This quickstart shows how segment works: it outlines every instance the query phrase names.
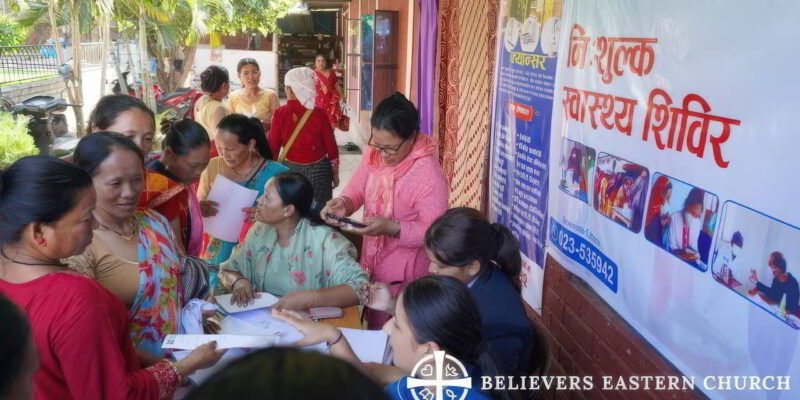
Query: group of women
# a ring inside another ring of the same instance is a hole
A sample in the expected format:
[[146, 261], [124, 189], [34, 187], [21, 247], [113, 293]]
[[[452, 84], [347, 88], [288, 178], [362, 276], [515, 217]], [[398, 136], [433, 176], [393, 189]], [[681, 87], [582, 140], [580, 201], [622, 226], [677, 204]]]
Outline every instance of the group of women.
[[[33, 375], [33, 391], [43, 399], [124, 398], [169, 399], [185, 376], [215, 363], [223, 355], [212, 343], [199, 347], [183, 360], [174, 363], [160, 346], [166, 335], [180, 332], [180, 310], [190, 300], [208, 293], [196, 288], [193, 264], [206, 271], [219, 264], [219, 289], [233, 293], [233, 302], [246, 303], [263, 290], [282, 297], [274, 312], [306, 335], [300, 345], [327, 342], [332, 354], [355, 366], [353, 381], [384, 384], [389, 398], [408, 396], [405, 381], [416, 363], [435, 350], [443, 350], [463, 361], [472, 376], [526, 373], [535, 336], [520, 299], [520, 245], [507, 228], [487, 221], [478, 211], [466, 208], [448, 209], [448, 186], [437, 161], [435, 141], [419, 132], [419, 115], [414, 105], [399, 93], [380, 102], [371, 117], [371, 135], [361, 165], [338, 198], [320, 198], [316, 170], [274, 160], [275, 152], [297, 153], [297, 161], [309, 161], [329, 145], [319, 137], [333, 131], [325, 114], [308, 97], [315, 89], [308, 71], [295, 69], [285, 77], [289, 104], [274, 110], [267, 137], [263, 119], [235, 113], [205, 120], [212, 126], [186, 119], [163, 123], [164, 149], [158, 158], [150, 155], [155, 119], [140, 101], [126, 95], [104, 98], [92, 114], [92, 133], [81, 140], [70, 162], [44, 156], [27, 157], [16, 162], [0, 175], [0, 293], [26, 314], [17, 325], [0, 328], [0, 338], [13, 337], [18, 345], [13, 361], [21, 367], [0, 378], [0, 394], [31, 389], [23, 383]], [[364, 303], [370, 329], [383, 329], [390, 335], [395, 366], [361, 365], [338, 329], [302, 319], [296, 312], [316, 306], [346, 307]], [[246, 223], [238, 243], [224, 241], [203, 231], [202, 218], [213, 218], [221, 207], [207, 197], [219, 175], [259, 192], [258, 203], [241, 211]], [[231, 384], [232, 372], [259, 359], [255, 354], [228, 367], [189, 397], [200, 398]], [[229, 83], [216, 87], [204, 81], [208, 99], [198, 103], [198, 122], [223, 112], [202, 108], [222, 99]], [[238, 71], [246, 87], [241, 95], [245, 104], [253, 93], [247, 85], [257, 83], [257, 64], [243, 61]], [[361, 261], [341, 229], [363, 236]], [[340, 222], [363, 206], [363, 229]], [[473, 390], [468, 398], [507, 397]], [[300, 353], [272, 353], [274, 357], [305, 359]], [[331, 165], [335, 158], [326, 149], [322, 159]], [[210, 157], [216, 147], [220, 156]]]

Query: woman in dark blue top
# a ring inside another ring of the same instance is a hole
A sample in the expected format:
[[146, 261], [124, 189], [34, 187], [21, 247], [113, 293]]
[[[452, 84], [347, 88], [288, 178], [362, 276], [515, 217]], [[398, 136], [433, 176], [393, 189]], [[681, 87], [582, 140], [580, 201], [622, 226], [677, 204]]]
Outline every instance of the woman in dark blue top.
[[[497, 363], [498, 369], [508, 375], [525, 375], [528, 371], [533, 342], [532, 325], [526, 316], [520, 293], [519, 275], [521, 270], [521, 260], [519, 243], [510, 231], [502, 225], [490, 223], [480, 212], [471, 208], [462, 207], [449, 210], [430, 225], [425, 236], [426, 251], [431, 262], [430, 269], [431, 274], [451, 276], [466, 284], [475, 298], [482, 320], [482, 335]], [[393, 301], [389, 299], [388, 287], [377, 284], [370, 284], [370, 308], [391, 309]]]
[[367, 371], [375, 381], [387, 384], [386, 393], [392, 399], [410, 400], [416, 398], [461, 398], [479, 400], [517, 398], [516, 393], [500, 392], [484, 392], [480, 390], [481, 376], [500, 376], [481, 336], [481, 318], [474, 300], [466, 286], [454, 278], [443, 276], [426, 276], [411, 282], [397, 298], [395, 314], [384, 326], [384, 331], [388, 334], [394, 355], [393, 366], [375, 364], [365, 367], [353, 352], [347, 340], [336, 327], [304, 319], [292, 311], [272, 311], [274, 315], [292, 325], [306, 336], [295, 345], [312, 345], [327, 342], [331, 355], [341, 358]]

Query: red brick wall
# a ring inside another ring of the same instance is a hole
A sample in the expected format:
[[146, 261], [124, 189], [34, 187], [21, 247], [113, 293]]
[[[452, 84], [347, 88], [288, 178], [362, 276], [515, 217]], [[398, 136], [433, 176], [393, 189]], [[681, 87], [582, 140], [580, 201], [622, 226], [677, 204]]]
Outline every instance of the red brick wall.
[[562, 375], [593, 376], [594, 390], [581, 392], [553, 391], [544, 393], [544, 399], [600, 400], [607, 399], [696, 399], [706, 398], [700, 391], [602, 391], [602, 376], [626, 377], [635, 375], [646, 376], [681, 376], [679, 372], [581, 280], [565, 269], [552, 258], [547, 258], [544, 281], [542, 323], [549, 332], [545, 332], [551, 345], [552, 365], [547, 375]]

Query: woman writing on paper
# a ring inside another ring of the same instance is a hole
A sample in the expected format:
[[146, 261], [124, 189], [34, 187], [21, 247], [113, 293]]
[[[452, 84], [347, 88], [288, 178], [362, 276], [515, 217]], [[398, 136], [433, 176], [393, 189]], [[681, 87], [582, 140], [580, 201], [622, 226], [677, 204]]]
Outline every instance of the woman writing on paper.
[[261, 77], [261, 73], [259, 65], [255, 59], [251, 58], [242, 58], [237, 65], [237, 73], [243, 86], [243, 88], [231, 93], [228, 101], [228, 110], [232, 113], [242, 114], [258, 118], [266, 130], [269, 127], [274, 111], [278, 108], [279, 102], [277, 94], [273, 90], [259, 88], [259, 84]]
[[[519, 243], [508, 228], [502, 225], [490, 222], [477, 210], [465, 207], [450, 209], [435, 221], [425, 234], [426, 251], [431, 261], [429, 269], [430, 274], [451, 276], [466, 284], [475, 298], [482, 319], [482, 336], [494, 356], [500, 370], [511, 375], [528, 372], [530, 351], [533, 345], [532, 327], [526, 316], [520, 292], [519, 276], [521, 271], [521, 260]], [[368, 307], [391, 313], [395, 308], [389, 287], [386, 283], [374, 283], [370, 286]]]
[[332, 189], [339, 184], [338, 166], [339, 162], [338, 150], [332, 129], [322, 109], [315, 108], [314, 101], [316, 93], [314, 87], [314, 73], [310, 68], [303, 67], [290, 70], [285, 77], [285, 84], [288, 102], [275, 111], [269, 134], [269, 143], [274, 154], [278, 155], [278, 161], [283, 162], [291, 170], [302, 173], [310, 180], [314, 188], [314, 198], [318, 205], [317, 210], [332, 198]]
[[[341, 217], [349, 216], [363, 206], [366, 228], [351, 230], [364, 236], [361, 264], [374, 282], [387, 282], [400, 281], [407, 283], [428, 273], [429, 260], [424, 249], [424, 233], [433, 221], [448, 209], [448, 184], [436, 157], [437, 147], [436, 142], [428, 136], [419, 132], [419, 115], [414, 105], [399, 92], [381, 101], [371, 116], [371, 136], [368, 142], [369, 147], [349, 184], [345, 187], [340, 196], [329, 201], [321, 213], [321, 217], [330, 225], [343, 226], [333, 218], [328, 217], [328, 213]], [[370, 329], [378, 329], [390, 317], [385, 313], [369, 309], [367, 316]], [[392, 294], [396, 296], [403, 286], [394, 286]]]
[[179, 246], [166, 218], [151, 209], [137, 208], [143, 185], [143, 156], [140, 150], [131, 140], [116, 133], [100, 132], [82, 138], [75, 151], [74, 164], [91, 175], [97, 197], [97, 206], [93, 214], [98, 224], [91, 243], [82, 254], [67, 260], [71, 267], [94, 278], [115, 295], [128, 307], [134, 344], [139, 349], [157, 356], [163, 354], [161, 343], [166, 335], [179, 332], [180, 312], [182, 307]]
[[348, 307], [360, 303], [359, 295], [367, 281], [367, 276], [356, 260], [356, 248], [343, 236], [325, 225], [320, 225], [309, 215], [313, 198], [313, 188], [306, 177], [296, 172], [282, 172], [268, 182], [259, 201], [256, 216], [257, 223], [253, 226], [242, 244], [235, 249], [230, 259], [221, 265], [222, 282], [226, 289], [233, 292], [233, 301], [241, 306], [253, 300], [254, 292], [266, 292], [282, 297], [276, 307], [280, 309], [305, 310], [311, 307], [324, 306]]
[[[497, 376], [501, 374], [497, 369], [485, 341], [481, 338], [481, 317], [473, 297], [465, 285], [452, 277], [440, 276], [427, 276], [411, 282], [397, 299], [395, 314], [383, 327], [389, 338], [394, 353], [393, 366], [376, 365], [366, 366], [360, 361], [339, 329], [333, 326], [303, 319], [292, 311], [273, 311], [275, 316], [287, 322], [306, 335], [296, 345], [312, 345], [320, 343], [327, 343], [330, 353], [368, 371], [374, 380], [387, 385], [386, 391], [391, 399], [411, 399], [413, 390], [416, 398], [430, 398], [423, 393], [426, 387], [409, 388], [409, 378], [432, 379], [430, 374], [422, 375], [424, 370], [433, 368], [435, 352], [442, 351], [459, 360], [472, 380], [472, 389], [466, 392], [466, 399], [510, 399], [509, 392], [486, 393], [480, 390], [480, 376]], [[460, 399], [465, 389], [457, 387], [446, 387], [453, 394]], [[430, 364], [419, 364], [425, 358], [429, 359]], [[458, 378], [463, 378], [462, 372], [457, 366]], [[411, 375], [417, 365], [416, 376]]]
[[[288, 169], [279, 163], [271, 161], [272, 155], [258, 119], [238, 114], [230, 114], [219, 122], [216, 142], [221, 155], [212, 159], [201, 177], [197, 193], [200, 202], [202, 215], [207, 218], [217, 215], [219, 205], [207, 198], [216, 179], [220, 175], [246, 188], [257, 191], [261, 194], [268, 179]], [[215, 237], [208, 233], [204, 233], [202, 258], [213, 264], [220, 264], [228, 259], [237, 242], [226, 241]], [[255, 215], [255, 209], [243, 210], [242, 219], [246, 221], [242, 231], [245, 235]]]
[[666, 229], [666, 244], [665, 249], [690, 262], [696, 262], [699, 258], [699, 253], [697, 249], [697, 241], [699, 233], [699, 229], [697, 229], [701, 222], [700, 218], [704, 209], [704, 190], [697, 188], [692, 188], [686, 198], [682, 209], [671, 214]]
[[[79, 254], [92, 242], [97, 197], [89, 174], [77, 167], [52, 157], [34, 156], [18, 160], [0, 175], [0, 292], [26, 313], [31, 326], [32, 340], [38, 354], [38, 368], [33, 376], [33, 391], [38, 399], [170, 399], [183, 378], [197, 370], [214, 364], [223, 353], [215, 351], [212, 343], [201, 346], [180, 362], [173, 363], [160, 359], [153, 359], [146, 363], [137, 358], [129, 332], [136, 320], [131, 321], [125, 307], [116, 296], [94, 281], [67, 268], [59, 260]], [[9, 323], [14, 327], [14, 322], [0, 317], [1, 330]], [[5, 371], [5, 359], [0, 371]]]

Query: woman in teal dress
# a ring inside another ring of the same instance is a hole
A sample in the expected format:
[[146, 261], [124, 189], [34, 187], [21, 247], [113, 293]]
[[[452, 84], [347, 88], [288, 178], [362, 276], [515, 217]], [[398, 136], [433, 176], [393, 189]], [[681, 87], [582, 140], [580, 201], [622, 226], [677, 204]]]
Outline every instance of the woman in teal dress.
[[357, 304], [368, 280], [367, 275], [358, 263], [355, 247], [342, 235], [326, 225], [318, 224], [309, 217], [314, 196], [312, 183], [303, 175], [296, 172], [283, 172], [268, 182], [260, 199], [255, 216], [257, 221], [241, 245], [236, 248], [229, 260], [221, 265], [222, 282], [226, 290], [234, 292], [233, 301], [241, 305], [252, 301], [255, 292], [267, 292], [282, 298], [275, 308], [280, 309], [305, 310], [311, 307], [322, 306], [348, 307]]
[[[238, 114], [231, 114], [222, 119], [217, 128], [216, 145], [220, 152], [220, 156], [212, 159], [200, 179], [197, 193], [203, 217], [212, 217], [217, 215], [219, 204], [207, 199], [215, 180], [220, 175], [240, 185], [259, 192], [259, 196], [263, 195], [263, 189], [268, 180], [279, 173], [288, 170], [285, 166], [272, 160], [272, 155], [258, 119]], [[200, 257], [212, 264], [220, 264], [227, 260], [238, 242], [228, 242], [204, 232], [203, 247]], [[240, 240], [245, 236], [253, 221], [255, 208], [243, 209], [242, 217], [245, 221]]]

